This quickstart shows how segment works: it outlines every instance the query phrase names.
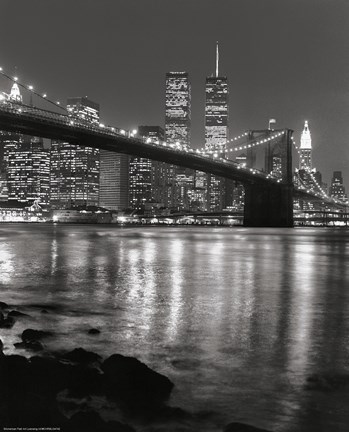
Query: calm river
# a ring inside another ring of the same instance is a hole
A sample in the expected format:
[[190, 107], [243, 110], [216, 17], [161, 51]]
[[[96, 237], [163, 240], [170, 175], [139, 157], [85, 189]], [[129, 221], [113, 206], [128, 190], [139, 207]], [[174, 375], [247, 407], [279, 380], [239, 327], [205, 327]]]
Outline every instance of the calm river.
[[[349, 428], [349, 385], [322, 391], [306, 389], [306, 379], [311, 374], [349, 375], [349, 230], [318, 228], [274, 229], [175, 227], [124, 228], [85, 225], [3, 224], [0, 229], [0, 299], [31, 315], [29, 321], [18, 321], [12, 330], [1, 330], [1, 337], [8, 353], [17, 351], [11, 345], [19, 340], [18, 335], [25, 327], [52, 329], [56, 336], [47, 342], [48, 348], [70, 349], [80, 346], [99, 353], [104, 357], [116, 352], [137, 357], [154, 369], [168, 376], [176, 384], [170, 403], [191, 411], [212, 412], [207, 418], [207, 430], [215, 431], [230, 421], [241, 421], [278, 432], [302, 431], [347, 432]], [[100, 336], [90, 337], [85, 330], [95, 326], [101, 330]], [[49, 310], [48, 314], [40, 313], [42, 306]]]

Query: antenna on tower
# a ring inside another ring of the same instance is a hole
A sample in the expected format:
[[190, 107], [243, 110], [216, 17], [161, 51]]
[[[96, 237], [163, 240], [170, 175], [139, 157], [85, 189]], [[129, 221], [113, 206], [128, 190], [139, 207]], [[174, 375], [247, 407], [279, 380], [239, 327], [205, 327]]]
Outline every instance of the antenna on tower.
[[219, 49], [218, 40], [216, 43], [216, 77], [220, 76], [218, 75], [219, 71]]

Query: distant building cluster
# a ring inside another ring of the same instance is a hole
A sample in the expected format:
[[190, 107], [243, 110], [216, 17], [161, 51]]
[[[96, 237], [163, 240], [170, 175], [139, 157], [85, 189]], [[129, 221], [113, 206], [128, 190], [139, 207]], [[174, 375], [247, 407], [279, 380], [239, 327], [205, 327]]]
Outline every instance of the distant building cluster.
[[[58, 210], [88, 207], [100, 207], [114, 211], [130, 210], [150, 215], [175, 213], [183, 211], [202, 212], [219, 212], [223, 210], [242, 210], [244, 203], [244, 189], [241, 184], [209, 174], [141, 157], [125, 155], [55, 140], [48, 143], [39, 138], [0, 131], [0, 202], [38, 203], [42, 207]], [[167, 72], [165, 79], [165, 126], [140, 125], [135, 133], [139, 136], [159, 143], [164, 142], [181, 150], [191, 149], [191, 85], [188, 72]], [[217, 42], [215, 73], [205, 79], [205, 149], [224, 157], [229, 136], [229, 91], [227, 77], [219, 75], [219, 53]], [[310, 188], [317, 186], [327, 192], [327, 185], [323, 183], [321, 173], [313, 168], [311, 134], [307, 120], [303, 130], [299, 149], [300, 161], [295, 182]], [[86, 97], [68, 98], [67, 107], [69, 112], [93, 123], [100, 124], [100, 106]], [[335, 170], [329, 190], [330, 196], [347, 201], [341, 172]], [[276, 152], [269, 160], [267, 170], [277, 177], [281, 172], [281, 156]], [[235, 160], [244, 167], [251, 162], [252, 152], [238, 153]], [[17, 102], [23, 102], [18, 85], [14, 83], [7, 97]], [[297, 207], [304, 209], [311, 204], [298, 200]], [[268, 130], [275, 121], [271, 119]]]
[[[322, 191], [327, 194], [332, 198], [341, 200], [343, 202], [347, 202], [348, 200], [343, 183], [342, 173], [339, 170], [334, 172], [330, 187], [322, 181], [322, 173], [313, 167], [312, 154], [312, 140], [308, 122], [309, 121], [305, 121], [304, 128], [301, 135], [299, 151], [300, 156], [299, 165], [295, 179], [295, 181], [300, 186], [304, 186], [310, 190]], [[310, 210], [319, 205], [319, 203], [315, 204], [306, 201], [298, 200], [296, 203], [296, 207], [304, 210]]]

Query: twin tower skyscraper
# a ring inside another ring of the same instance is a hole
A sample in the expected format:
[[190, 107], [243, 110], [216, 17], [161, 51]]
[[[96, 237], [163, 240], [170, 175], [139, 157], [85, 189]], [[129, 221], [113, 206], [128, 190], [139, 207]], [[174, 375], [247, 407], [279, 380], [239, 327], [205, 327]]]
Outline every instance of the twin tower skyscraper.
[[[191, 144], [191, 87], [188, 72], [170, 72], [166, 74], [165, 127], [165, 137], [167, 144], [174, 145], [179, 148], [186, 149], [190, 148]], [[206, 78], [206, 82], [205, 91], [206, 95], [205, 110], [205, 141], [204, 146], [206, 150], [213, 150], [219, 153], [224, 153], [229, 134], [228, 123], [229, 110], [228, 103], [229, 94], [227, 76], [219, 76], [219, 46], [217, 41], [216, 46], [216, 62], [215, 73]], [[225, 207], [224, 198], [224, 181], [211, 175], [200, 176], [205, 179], [201, 181], [207, 192], [206, 197], [206, 210], [220, 210]], [[199, 147], [203, 147], [202, 143], [198, 143]]]
[[[166, 106], [165, 127], [166, 143], [171, 144], [179, 145], [185, 148], [190, 147], [191, 141], [191, 87], [188, 72], [170, 72], [166, 74]], [[217, 41], [216, 46], [216, 64], [215, 73], [206, 79], [205, 129], [205, 146], [207, 149], [220, 150], [224, 147], [228, 138], [228, 84], [227, 77], [219, 75], [219, 47]]]

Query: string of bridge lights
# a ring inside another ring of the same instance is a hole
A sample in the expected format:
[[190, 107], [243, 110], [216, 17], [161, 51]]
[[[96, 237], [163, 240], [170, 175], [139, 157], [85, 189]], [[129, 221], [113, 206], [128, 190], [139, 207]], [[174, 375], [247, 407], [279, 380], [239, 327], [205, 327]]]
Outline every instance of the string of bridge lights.
[[[275, 134], [266, 138], [261, 139], [257, 139], [254, 141], [247, 144], [242, 145], [238, 145], [235, 147], [228, 149], [224, 149], [224, 152], [227, 153], [237, 152], [250, 149], [257, 146], [270, 142], [280, 137], [285, 133], [283, 132], [279, 132]], [[197, 151], [202, 153], [211, 154], [218, 156], [219, 150], [215, 149], [216, 150], [209, 150], [202, 148], [201, 149], [197, 149]], [[227, 142], [237, 140], [243, 138], [248, 135], [248, 132], [246, 132], [230, 140]]]
[[[17, 84], [17, 85], [58, 108], [67, 112], [71, 115], [75, 115], [68, 108], [60, 103], [60, 101], [54, 101], [48, 98], [46, 93], [40, 93], [34, 89], [34, 85], [29, 85], [23, 84], [15, 75], [14, 77], [4, 72], [2, 67], [0, 67], [0, 74], [11, 81]], [[225, 149], [225, 153], [239, 152], [240, 151], [247, 150], [272, 141], [282, 136], [285, 132], [279, 132], [275, 134], [262, 139], [257, 139], [256, 141], [243, 145], [238, 145], [229, 149]], [[307, 171], [311, 178], [325, 198], [330, 199], [339, 204], [344, 204], [339, 200], [329, 197], [318, 182], [311, 171], [310, 167], [305, 166]], [[205, 156], [213, 155], [217, 159], [219, 151], [215, 150], [209, 150], [202, 148], [194, 150], [197, 154]], [[234, 137], [229, 139], [226, 144], [233, 143], [248, 136], [248, 132], [244, 132]], [[237, 164], [237, 168], [239, 169], [243, 168], [248, 169], [254, 174], [259, 173], [264, 175], [266, 174], [255, 169], [246, 167], [242, 164]], [[167, 142], [153, 141], [148, 138], [145, 142], [152, 144], [174, 147], [165, 143]], [[301, 154], [299, 148], [296, 144], [293, 137], [291, 137], [292, 142], [296, 150], [301, 158]], [[270, 173], [266, 175], [266, 178], [276, 179], [273, 175], [273, 170]], [[306, 187], [298, 173], [298, 178], [305, 189]], [[132, 131], [131, 136], [135, 135], [136, 131]], [[277, 183], [281, 181], [281, 179], [277, 179]], [[312, 191], [317, 195], [317, 192]], [[105, 125], [100, 124], [101, 127]], [[124, 132], [122, 129], [120, 133]], [[185, 151], [189, 152], [186, 148]], [[112, 128], [110, 129], [114, 130], [116, 129]], [[310, 192], [309, 189], [306, 191]]]
[[28, 91], [49, 103], [67, 112], [67, 108], [58, 101], [54, 101], [50, 99], [47, 97], [47, 93], [43, 92], [44, 93], [40, 93], [34, 90], [34, 86], [30, 84], [31, 85], [24, 84], [20, 81], [19, 80], [17, 76], [11, 76], [4, 72], [2, 67], [0, 67], [0, 74], [16, 84], [22, 88]]

